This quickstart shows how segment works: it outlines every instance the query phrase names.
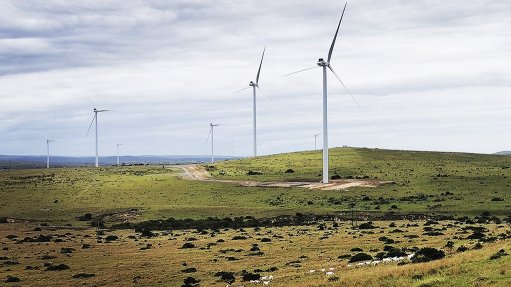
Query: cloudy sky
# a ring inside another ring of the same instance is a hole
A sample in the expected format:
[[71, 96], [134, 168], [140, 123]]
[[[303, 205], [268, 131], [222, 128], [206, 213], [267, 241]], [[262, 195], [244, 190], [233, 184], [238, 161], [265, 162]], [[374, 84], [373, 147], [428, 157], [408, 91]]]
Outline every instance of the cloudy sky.
[[[57, 141], [52, 145], [55, 155], [94, 155], [94, 135], [85, 136], [93, 114], [87, 94], [98, 108], [115, 110], [99, 115], [100, 155], [113, 155], [117, 141], [122, 143], [122, 154], [209, 154], [209, 145], [205, 143], [211, 121], [222, 124], [215, 131], [216, 152], [225, 155], [250, 155], [252, 150], [252, 90], [231, 94], [254, 80], [263, 48], [267, 49], [261, 74], [258, 98], [258, 137], [260, 154], [267, 154], [310, 149], [314, 146], [314, 135], [322, 130], [322, 77], [320, 68], [287, 77], [281, 75], [315, 66], [318, 58], [326, 57], [344, 2], [329, 0], [215, 0], [125, 1], [121, 0], [73, 1], [4, 0], [0, 4], [0, 154], [45, 154], [47, 137]], [[349, 1], [331, 63], [362, 107], [361, 112], [333, 76], [329, 75], [329, 118], [330, 146], [356, 146], [398, 149], [456, 151], [489, 153], [511, 149], [511, 16], [511, 2], [486, 0], [418, 1], [392, 0], [356, 0]]]

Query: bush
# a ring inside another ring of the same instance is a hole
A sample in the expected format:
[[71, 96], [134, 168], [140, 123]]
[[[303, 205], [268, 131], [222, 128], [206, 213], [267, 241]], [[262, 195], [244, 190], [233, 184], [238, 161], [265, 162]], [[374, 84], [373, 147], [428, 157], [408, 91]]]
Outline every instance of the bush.
[[188, 277], [184, 279], [184, 285], [181, 286], [184, 287], [192, 287], [199, 286], [199, 282], [201, 281], [192, 277]]
[[76, 218], [80, 221], [89, 221], [93, 219], [93, 215], [90, 213], [85, 213], [85, 214], [78, 217]]
[[5, 278], [4, 282], [9, 283], [19, 282], [21, 281], [18, 277], [9, 275], [7, 275], [6, 280]]
[[243, 281], [260, 280], [261, 276], [260, 274], [254, 273], [248, 273], [250, 272], [243, 274], [242, 279]]
[[415, 254], [411, 259], [412, 262], [416, 263], [423, 262], [427, 262], [444, 258], [445, 257], [445, 253], [441, 250], [436, 249], [434, 248], [426, 247], [418, 250]]
[[462, 245], [463, 246], [460, 246], [457, 250], [457, 252], [464, 252], [468, 250], [468, 248]]
[[8, 221], [7, 217], [0, 217], [0, 224], [4, 223], [8, 223]]
[[195, 248], [196, 247], [193, 243], [187, 242], [183, 244], [182, 249], [184, 249]]
[[192, 267], [188, 268], [181, 270], [182, 273], [192, 273], [197, 272], [197, 269]]
[[292, 169], [288, 169], [284, 172], [287, 173], [294, 173], [294, 170]]
[[261, 175], [262, 173], [261, 172], [249, 170], [247, 173], [247, 175]]
[[229, 284], [231, 284], [235, 282], [235, 279], [234, 272], [229, 272], [222, 271], [215, 273], [214, 277], [220, 277], [221, 280]]
[[371, 255], [364, 253], [357, 253], [357, 254], [351, 257], [349, 261], [349, 263], [357, 262], [362, 261], [369, 261], [373, 259]]
[[109, 235], [104, 239], [107, 241], [114, 241], [118, 239], [118, 236], [114, 235]]
[[396, 248], [393, 248], [387, 252], [386, 257], [403, 257], [407, 255], [407, 254], [400, 249]]
[[504, 249], [500, 249], [499, 251], [492, 255], [491, 255], [490, 259], [493, 260], [499, 259], [501, 257], [506, 256], [509, 254], [507, 253], [506, 253]]
[[64, 264], [60, 264], [58, 265], [51, 265], [46, 268], [45, 271], [61, 271], [70, 269], [70, 267], [68, 265]]
[[77, 273], [79, 274], [75, 274], [71, 277], [76, 279], [85, 278], [90, 278], [95, 277], [95, 274], [89, 273]]
[[374, 227], [372, 222], [370, 220], [369, 222], [363, 223], [359, 225], [359, 229], [373, 229], [376, 227]]

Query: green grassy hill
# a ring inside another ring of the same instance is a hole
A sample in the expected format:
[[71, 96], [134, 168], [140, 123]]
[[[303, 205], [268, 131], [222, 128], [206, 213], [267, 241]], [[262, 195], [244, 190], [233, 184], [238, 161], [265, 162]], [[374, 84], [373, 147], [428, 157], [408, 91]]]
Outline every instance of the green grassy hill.
[[[357, 148], [335, 148], [330, 150], [330, 175], [338, 175], [342, 178], [364, 178], [395, 181], [395, 185], [383, 186], [376, 188], [355, 188], [337, 193], [330, 202], [340, 202], [339, 207], [346, 208], [349, 201], [354, 201], [361, 210], [385, 211], [392, 210], [392, 205], [396, 205], [395, 211], [429, 211], [436, 212], [477, 214], [484, 210], [489, 210], [497, 214], [509, 214], [511, 205], [511, 158], [506, 156], [477, 154], [403, 151]], [[222, 162], [215, 165], [212, 174], [218, 178], [247, 179], [259, 181], [276, 180], [303, 180], [320, 181], [322, 172], [321, 151], [301, 152]], [[321, 200], [322, 192], [316, 192], [316, 203], [327, 205], [329, 201]], [[248, 175], [249, 171], [260, 173], [260, 175]], [[295, 173], [286, 173], [287, 169], [292, 169]]]
[[[467, 215], [473, 216], [488, 211], [495, 215], [506, 216], [511, 213], [511, 158], [506, 156], [342, 148], [331, 149], [331, 174], [337, 174], [343, 178], [372, 178], [395, 181], [396, 184], [377, 187], [355, 187], [339, 191], [312, 190], [301, 188], [244, 187], [229, 183], [217, 182], [190, 181], [177, 177], [179, 171], [154, 167], [71, 168], [6, 171], [0, 172], [0, 217], [16, 217], [30, 220], [78, 223], [75, 218], [86, 213], [100, 214], [136, 209], [135, 215], [131, 219], [137, 221], [170, 217], [181, 218], [192, 218], [245, 216], [266, 217], [298, 213], [330, 214], [351, 211], [351, 204], [360, 213], [381, 214], [391, 212], [399, 214], [416, 213]], [[320, 180], [321, 166], [321, 152], [299, 152], [239, 160], [220, 162], [209, 168], [214, 177], [222, 179], [257, 180], [261, 181], [276, 180]], [[260, 172], [260, 175], [246, 175], [250, 170]], [[288, 169], [293, 169], [295, 173], [284, 173]]]

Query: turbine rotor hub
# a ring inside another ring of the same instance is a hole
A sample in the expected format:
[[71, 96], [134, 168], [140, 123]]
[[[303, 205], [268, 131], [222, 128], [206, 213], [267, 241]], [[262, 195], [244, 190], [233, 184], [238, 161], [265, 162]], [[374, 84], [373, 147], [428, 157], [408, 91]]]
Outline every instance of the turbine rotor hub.
[[321, 67], [325, 66], [329, 66], [329, 63], [324, 60], [323, 58], [319, 58], [318, 63], [317, 62], [318, 66], [323, 66]]

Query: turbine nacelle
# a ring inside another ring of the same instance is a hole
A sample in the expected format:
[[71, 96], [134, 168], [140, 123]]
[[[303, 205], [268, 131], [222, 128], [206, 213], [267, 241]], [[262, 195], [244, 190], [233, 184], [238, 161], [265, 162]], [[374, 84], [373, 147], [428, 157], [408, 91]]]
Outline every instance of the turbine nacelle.
[[324, 59], [323, 58], [319, 58], [318, 63], [317, 61], [317, 65], [322, 67], [326, 66], [326, 67], [330, 66], [328, 62], [324, 61]]
[[254, 87], [258, 87], [258, 85], [252, 81], [250, 81], [249, 86]]

